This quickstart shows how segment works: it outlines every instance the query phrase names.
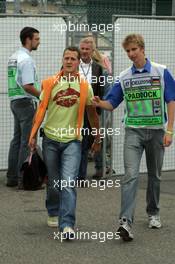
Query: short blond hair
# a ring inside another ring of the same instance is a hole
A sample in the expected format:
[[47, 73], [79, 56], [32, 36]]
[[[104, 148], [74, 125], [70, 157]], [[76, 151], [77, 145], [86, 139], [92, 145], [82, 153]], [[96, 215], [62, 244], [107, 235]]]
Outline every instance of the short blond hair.
[[86, 37], [80, 40], [80, 44], [83, 43], [89, 44], [89, 42], [92, 46], [92, 49], [95, 50], [96, 49], [96, 45], [93, 37], [89, 36], [90, 37]]
[[133, 44], [137, 44], [139, 47], [144, 48], [145, 48], [145, 44], [143, 36], [141, 34], [137, 34], [133, 33], [135, 34], [130, 34], [125, 37], [122, 43], [123, 48], [126, 49], [128, 45], [132, 43]]

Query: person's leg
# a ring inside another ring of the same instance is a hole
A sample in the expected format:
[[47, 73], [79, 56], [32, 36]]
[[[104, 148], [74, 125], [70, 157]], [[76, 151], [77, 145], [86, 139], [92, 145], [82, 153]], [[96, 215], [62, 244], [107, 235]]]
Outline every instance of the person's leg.
[[136, 202], [136, 197], [138, 186], [139, 169], [140, 163], [144, 148], [143, 145], [143, 141], [144, 135], [142, 135], [142, 131], [138, 129], [132, 129], [128, 128], [125, 132], [124, 151], [124, 162], [125, 174], [122, 180], [121, 181], [121, 204], [120, 219], [125, 218], [126, 218], [128, 223], [131, 225], [133, 223], [134, 213]]
[[21, 138], [20, 139], [20, 146], [18, 160], [18, 181], [20, 185], [22, 182], [22, 176], [20, 171], [22, 166], [22, 165], [27, 158], [30, 152], [28, 144], [29, 136], [31, 131], [34, 115], [36, 110], [32, 100], [26, 99], [20, 99], [18, 104], [17, 113], [18, 119], [20, 123]]
[[100, 152], [95, 153], [94, 156], [95, 168], [96, 172], [93, 176], [92, 178], [97, 179], [101, 179], [103, 175], [102, 164], [103, 166], [102, 161], [102, 150], [101, 148]]
[[61, 162], [61, 172], [60, 170], [62, 183], [64, 185], [60, 191], [60, 206], [59, 223], [60, 231], [64, 231], [62, 230], [66, 227], [69, 227], [74, 228], [75, 222], [76, 199], [76, 181], [79, 169], [80, 162], [81, 158], [81, 142], [76, 140], [75, 140], [68, 143], [61, 143], [62, 147]]
[[88, 152], [91, 146], [91, 138], [90, 133], [91, 129], [88, 118], [87, 113], [85, 110], [84, 119], [84, 125], [82, 129], [82, 133], [83, 139], [81, 145], [81, 160], [80, 164], [79, 171], [77, 178], [77, 180], [85, 180], [87, 176], [88, 157]]
[[79, 171], [77, 178], [79, 180], [85, 180], [87, 176], [87, 170], [88, 162], [88, 158], [89, 142], [89, 138], [88, 140], [89, 136], [88, 135], [84, 135], [83, 137], [81, 151], [81, 160], [80, 164]]
[[44, 160], [46, 164], [48, 176], [47, 188], [46, 201], [46, 206], [48, 213], [48, 215], [52, 217], [54, 216], [58, 216], [59, 214], [59, 198], [60, 178], [60, 173], [59, 175], [60, 167], [60, 143], [47, 138], [45, 135], [43, 138], [43, 145], [42, 143], [43, 149], [43, 154]]
[[124, 152], [124, 162], [125, 174], [121, 182], [121, 207], [119, 223], [120, 225], [118, 229], [119, 234], [121, 238], [125, 241], [130, 241], [133, 239], [133, 235], [131, 231], [131, 227], [133, 222], [136, 202], [136, 196], [138, 188], [139, 167], [142, 155], [144, 149], [143, 145], [144, 137], [144, 132], [141, 131], [143, 130], [127, 128], [125, 131]]
[[148, 178], [147, 191], [146, 196], [147, 206], [146, 210], [148, 215], [158, 215], [159, 213], [159, 207], [160, 189], [161, 171], [163, 163], [164, 152], [163, 141], [164, 131], [162, 130], [152, 130], [151, 132], [150, 130], [151, 136], [151, 138], [147, 143], [145, 147], [147, 165], [148, 173]]
[[14, 186], [18, 184], [18, 175], [17, 168], [19, 152], [20, 144], [20, 139], [21, 135], [20, 128], [20, 124], [16, 114], [16, 100], [10, 103], [10, 107], [14, 117], [14, 130], [13, 139], [11, 140], [8, 157], [8, 161], [7, 180], [7, 186]]
[[[92, 177], [92, 178], [97, 180], [102, 178], [103, 176], [103, 147], [101, 144], [101, 148], [100, 152], [96, 152], [94, 155], [95, 169], [95, 173]], [[105, 123], [103, 123], [107, 120], [104, 121], [104, 115], [105, 111], [103, 110], [101, 110], [101, 114], [99, 115], [99, 119], [101, 130], [101, 136], [104, 136], [105, 138]]]

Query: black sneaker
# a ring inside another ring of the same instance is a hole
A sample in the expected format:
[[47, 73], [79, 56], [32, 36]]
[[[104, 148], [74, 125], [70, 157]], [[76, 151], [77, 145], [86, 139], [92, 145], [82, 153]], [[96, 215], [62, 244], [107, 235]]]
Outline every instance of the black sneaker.
[[120, 224], [120, 225], [117, 231], [119, 235], [123, 240], [124, 241], [132, 241], [134, 237], [131, 231], [131, 226], [128, 224], [126, 219], [124, 217], [122, 220], [121, 218], [119, 222]]

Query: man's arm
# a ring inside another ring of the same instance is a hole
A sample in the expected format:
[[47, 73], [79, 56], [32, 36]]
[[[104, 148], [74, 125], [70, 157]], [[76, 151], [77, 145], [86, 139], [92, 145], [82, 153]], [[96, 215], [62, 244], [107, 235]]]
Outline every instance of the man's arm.
[[30, 59], [26, 59], [21, 63], [19, 67], [20, 67], [22, 81], [22, 85], [25, 91], [30, 94], [34, 96], [39, 97], [40, 95], [40, 91], [38, 91], [34, 85], [34, 84], [36, 80], [36, 75], [34, 63]]
[[28, 93], [34, 96], [39, 97], [40, 95], [40, 91], [39, 91], [35, 88], [33, 84], [25, 84], [27, 85], [23, 85], [24, 90]]
[[112, 111], [113, 110], [113, 106], [108, 102], [110, 101], [103, 100], [99, 100], [101, 99], [97, 96], [93, 96], [95, 97], [92, 99], [92, 102], [94, 106], [102, 108], [106, 110]]
[[101, 147], [101, 140], [99, 130], [99, 118], [95, 107], [91, 105], [87, 105], [86, 108], [87, 113], [89, 122], [91, 127], [91, 128], [95, 128], [96, 132], [95, 139], [93, 144], [91, 150], [96, 152], [100, 151]]
[[95, 106], [103, 108], [103, 109], [111, 111], [117, 107], [122, 102], [124, 97], [123, 92], [121, 85], [119, 81], [117, 81], [104, 98], [106, 100], [100, 100], [100, 98], [96, 96], [93, 98], [92, 102]]
[[164, 75], [164, 81], [165, 85], [164, 94], [164, 98], [167, 105], [167, 112], [168, 118], [167, 129], [164, 138], [163, 142], [165, 147], [167, 147], [171, 145], [173, 138], [173, 129], [175, 113], [175, 82], [173, 77], [170, 72], [166, 69], [165, 68]]
[[165, 147], [166, 147], [170, 146], [173, 140], [173, 128], [174, 124], [175, 112], [175, 101], [170, 101], [167, 105], [167, 109], [168, 121], [166, 133], [165, 133], [163, 141]]
[[[37, 121], [42, 116], [43, 106], [44, 95], [44, 91], [42, 91], [40, 97], [40, 102], [38, 106], [37, 110], [33, 119], [33, 122], [31, 131], [29, 139], [29, 146], [32, 152], [36, 147], [37, 143], [37, 133], [39, 128], [41, 124], [41, 123]], [[43, 122], [43, 119], [42, 120]]]
[[173, 131], [174, 122], [175, 114], [175, 101], [172, 101], [168, 103], [167, 106], [167, 111], [168, 119], [167, 130], [172, 131]]

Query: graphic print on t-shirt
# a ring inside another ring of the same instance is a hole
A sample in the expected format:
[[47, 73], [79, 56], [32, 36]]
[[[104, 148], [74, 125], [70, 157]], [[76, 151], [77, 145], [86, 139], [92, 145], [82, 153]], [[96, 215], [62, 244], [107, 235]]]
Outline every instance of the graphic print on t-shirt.
[[74, 105], [76, 103], [77, 103], [78, 98], [80, 97], [80, 93], [78, 92], [74, 89], [69, 87], [69, 88], [65, 90], [61, 90], [58, 92], [56, 94], [53, 99], [53, 101], [56, 101], [56, 104], [64, 107], [70, 107]]

